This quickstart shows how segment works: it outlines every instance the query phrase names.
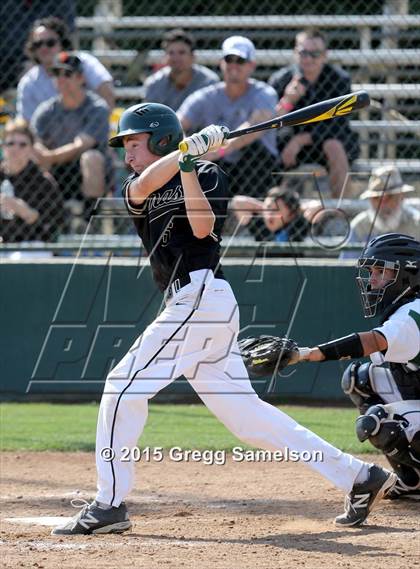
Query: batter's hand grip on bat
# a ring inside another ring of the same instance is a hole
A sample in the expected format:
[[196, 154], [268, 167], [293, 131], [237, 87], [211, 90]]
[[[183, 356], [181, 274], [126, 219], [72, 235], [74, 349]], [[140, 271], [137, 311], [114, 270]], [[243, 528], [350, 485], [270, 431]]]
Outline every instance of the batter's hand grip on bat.
[[[183, 153], [187, 153], [189, 148], [188, 143], [188, 138], [186, 138], [179, 143], [178, 147], [179, 151]], [[219, 127], [221, 128], [224, 133], [224, 138], [225, 140], [230, 137], [230, 132], [228, 128], [224, 126]]]

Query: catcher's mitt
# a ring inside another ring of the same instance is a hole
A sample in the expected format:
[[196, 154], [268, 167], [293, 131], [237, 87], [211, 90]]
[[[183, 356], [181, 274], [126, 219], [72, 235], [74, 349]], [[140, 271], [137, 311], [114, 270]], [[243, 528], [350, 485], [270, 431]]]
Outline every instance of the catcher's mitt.
[[252, 338], [246, 338], [239, 341], [239, 348], [246, 367], [251, 376], [258, 377], [266, 377], [284, 368], [291, 363], [296, 363], [299, 358], [299, 351], [297, 343], [291, 339], [265, 335]]

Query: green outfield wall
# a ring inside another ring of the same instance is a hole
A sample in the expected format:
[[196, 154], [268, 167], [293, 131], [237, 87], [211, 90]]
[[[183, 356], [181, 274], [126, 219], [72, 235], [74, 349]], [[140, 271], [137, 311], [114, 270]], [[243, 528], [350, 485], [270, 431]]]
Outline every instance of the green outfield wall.
[[[0, 268], [0, 297], [1, 399], [72, 399], [99, 398], [107, 371], [119, 360], [142, 330], [155, 318], [162, 306], [162, 295], [156, 291], [148, 265], [132, 259], [105, 259], [101, 257], [76, 261], [63, 259], [33, 262], [2, 261]], [[281, 335], [287, 333], [302, 345], [311, 345], [355, 331], [366, 330], [374, 323], [362, 318], [360, 302], [354, 278], [355, 270], [351, 265], [329, 260], [228, 259], [224, 265], [226, 275], [235, 291], [241, 310], [241, 337], [263, 333]], [[332, 362], [323, 364], [301, 364], [287, 369], [285, 375], [277, 380], [275, 394], [284, 399], [302, 399], [345, 400], [340, 388], [340, 377], [348, 362]], [[194, 392], [185, 380], [181, 379], [161, 393], [160, 399], [182, 399]], [[259, 380], [253, 384], [258, 392], [263, 395], [267, 381]]]

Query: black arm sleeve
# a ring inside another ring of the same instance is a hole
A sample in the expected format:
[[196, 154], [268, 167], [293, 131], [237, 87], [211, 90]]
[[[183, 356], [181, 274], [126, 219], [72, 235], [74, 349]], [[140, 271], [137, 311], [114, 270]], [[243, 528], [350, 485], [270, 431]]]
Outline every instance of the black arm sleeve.
[[348, 336], [322, 344], [317, 346], [322, 353], [327, 361], [332, 360], [351, 359], [363, 357], [364, 353], [363, 347], [360, 338], [359, 334], [355, 333]]

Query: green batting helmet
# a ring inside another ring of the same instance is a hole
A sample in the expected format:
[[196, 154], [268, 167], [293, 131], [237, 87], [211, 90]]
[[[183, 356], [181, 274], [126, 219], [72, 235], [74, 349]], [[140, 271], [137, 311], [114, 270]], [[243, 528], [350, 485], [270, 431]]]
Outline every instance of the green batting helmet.
[[171, 108], [165, 105], [156, 103], [143, 103], [134, 105], [125, 110], [121, 116], [118, 126], [118, 134], [109, 140], [109, 145], [113, 147], [123, 147], [123, 137], [126, 136], [141, 133], [148, 133], [151, 135], [148, 142], [148, 146], [151, 153], [160, 156], [166, 155], [178, 149], [178, 144], [184, 138], [182, 127], [176, 114]]

